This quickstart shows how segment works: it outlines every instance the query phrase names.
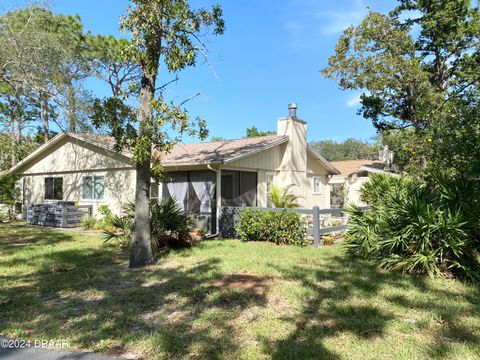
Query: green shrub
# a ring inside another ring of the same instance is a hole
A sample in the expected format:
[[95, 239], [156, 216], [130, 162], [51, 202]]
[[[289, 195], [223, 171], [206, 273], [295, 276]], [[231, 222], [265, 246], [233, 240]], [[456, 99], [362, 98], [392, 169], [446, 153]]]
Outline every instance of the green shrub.
[[112, 213], [108, 205], [102, 205], [98, 208], [98, 212], [105, 218], [110, 218], [112, 217]]
[[306, 234], [307, 224], [305, 219], [297, 212], [285, 210], [279, 211], [268, 211], [254, 210], [247, 208], [241, 212], [239, 222], [236, 227], [238, 233], [242, 241], [266, 241], [273, 242], [277, 244], [284, 244], [304, 246], [310, 242], [306, 239]]
[[95, 228], [99, 230], [108, 230], [113, 231], [115, 227], [112, 224], [113, 215], [108, 205], [102, 205], [98, 208], [98, 212], [101, 216], [101, 217], [98, 221]]
[[431, 182], [421, 182], [408, 177], [394, 177], [375, 175], [362, 187], [361, 196], [371, 208], [364, 212], [354, 205], [347, 210], [350, 216], [349, 226], [346, 237], [346, 245], [349, 252], [353, 254], [376, 260], [383, 267], [413, 274], [427, 274], [432, 277], [446, 274], [476, 280], [480, 278], [480, 266], [478, 258], [478, 232], [479, 226], [477, 202], [467, 196], [472, 193], [466, 183], [462, 188], [458, 179], [451, 179], [444, 177], [434, 177]]
[[97, 218], [93, 216], [84, 216], [81, 223], [81, 227], [86, 230], [91, 230], [96, 229], [98, 222]]
[[117, 244], [121, 247], [128, 247], [131, 245], [133, 237], [133, 230], [134, 226], [133, 219], [127, 216], [112, 215], [110, 219], [110, 224], [113, 229], [105, 229], [104, 233], [106, 236], [105, 242], [113, 242]]
[[160, 202], [152, 201], [150, 205], [151, 213], [151, 230], [152, 236], [158, 248], [168, 247], [171, 248], [179, 248], [190, 247], [193, 242], [193, 238], [191, 234], [194, 225], [193, 220], [179, 209], [175, 201], [171, 198], [164, 198]]

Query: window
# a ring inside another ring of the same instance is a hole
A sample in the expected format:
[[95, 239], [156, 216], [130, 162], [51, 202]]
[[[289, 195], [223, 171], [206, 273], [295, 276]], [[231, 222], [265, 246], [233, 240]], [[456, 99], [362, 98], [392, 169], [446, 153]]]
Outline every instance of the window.
[[63, 200], [63, 178], [61, 177], [46, 177], [45, 180], [45, 200]]
[[105, 176], [83, 176], [82, 193], [82, 198], [88, 200], [101, 200], [104, 198], [105, 188]]
[[330, 207], [333, 208], [342, 208], [344, 207], [345, 199], [345, 188], [344, 184], [339, 183], [335, 183], [330, 185]]
[[270, 199], [271, 189], [273, 184], [274, 176], [275, 174], [271, 172], [267, 172], [266, 175], [266, 193], [267, 199], [266, 204], [267, 202], [267, 207], [272, 207], [271, 198]]
[[321, 189], [322, 183], [320, 177], [314, 177], [313, 180], [313, 193], [319, 194], [321, 193]]

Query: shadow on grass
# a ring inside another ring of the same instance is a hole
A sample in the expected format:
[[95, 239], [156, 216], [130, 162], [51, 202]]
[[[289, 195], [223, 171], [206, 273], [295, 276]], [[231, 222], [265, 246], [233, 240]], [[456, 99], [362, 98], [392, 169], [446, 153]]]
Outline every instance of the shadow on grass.
[[[284, 320], [295, 324], [295, 330], [286, 338], [272, 343], [264, 339], [264, 349], [274, 359], [340, 359], [339, 355], [323, 345], [327, 338], [337, 337], [342, 333], [351, 334], [360, 339], [379, 339], [385, 336], [386, 326], [393, 320], [399, 320], [394, 312], [371, 304], [366, 305], [361, 302], [374, 298], [402, 308], [405, 313], [413, 309], [435, 312], [446, 323], [434, 333], [434, 343], [425, 350], [425, 356], [442, 358], [448, 355], [453, 343], [467, 345], [474, 348], [480, 346], [479, 332], [472, 334], [472, 327], [463, 325], [459, 315], [475, 317], [480, 313], [480, 291], [472, 287], [467, 293], [461, 295], [447, 289], [433, 289], [425, 278], [415, 278], [401, 274], [381, 271], [372, 263], [346, 256], [334, 256], [325, 264], [316, 268], [300, 265], [288, 268], [272, 264], [287, 279], [300, 282], [304, 286], [312, 290], [314, 295], [309, 297], [301, 307], [300, 315], [296, 314]], [[403, 296], [398, 297], [379, 295], [385, 285], [401, 290], [435, 294], [439, 301], [425, 300], [413, 300]], [[468, 303], [469, 307], [457, 306], [447, 299], [457, 299]]]
[[[28, 228], [12, 232], [17, 234], [1, 240], [0, 254], [11, 254], [17, 242], [23, 243], [27, 237], [31, 248], [54, 245], [48, 256], [31, 254], [29, 258], [36, 270], [28, 274], [9, 273], [0, 277], [8, 286], [0, 288], [0, 334], [7, 331], [20, 337], [41, 338], [69, 338], [74, 343], [91, 349], [115, 353], [138, 348], [148, 349], [148, 355], [167, 358], [203, 358], [216, 359], [236, 357], [242, 351], [235, 322], [254, 308], [266, 308], [271, 305], [268, 301], [268, 291], [229, 289], [229, 284], [239, 281], [239, 276], [225, 276], [221, 269], [222, 261], [230, 261], [212, 255], [202, 260], [194, 257], [192, 249], [177, 253], [177, 258], [160, 259], [159, 264], [145, 269], [127, 270], [128, 254], [111, 247], [80, 246], [72, 249], [60, 249], [60, 242], [78, 241], [74, 234], [41, 231], [41, 236]], [[387, 308], [365, 300], [377, 297], [383, 302], [408, 311], [412, 309], [435, 311], [445, 324], [434, 333], [435, 342], [424, 355], [432, 357], [446, 357], [450, 352], [450, 343], [462, 343], [475, 347], [480, 345], [480, 339], [457, 315], [476, 316], [480, 311], [480, 292], [472, 287], [463, 293], [434, 288], [425, 279], [409, 277], [377, 270], [370, 262], [334, 255], [330, 258], [319, 261], [312, 257], [310, 262], [286, 265], [279, 261], [261, 259], [280, 275], [276, 280], [291, 282], [309, 290], [309, 294], [292, 315], [277, 314], [281, 321], [294, 326], [285, 339], [262, 338], [258, 352], [276, 359], [337, 359], [341, 357], [331, 346], [326, 347], [325, 342], [342, 334], [350, 334], [360, 339], [374, 340], [384, 338], [389, 323], [399, 316]], [[385, 285], [404, 292], [429, 293], [438, 296], [438, 301], [414, 296], [381, 293]], [[206, 250], [239, 246], [228, 243], [202, 243]], [[10, 259], [0, 265], [11, 267], [18, 263]], [[468, 306], [455, 306], [454, 299], [470, 304]], [[444, 303], [451, 297], [452, 303]]]
[[[0, 334], [14, 330], [19, 337], [59, 339], [68, 338], [81, 347], [120, 354], [132, 343], [143, 343], [149, 353], [167, 358], [194, 357], [220, 359], [239, 350], [232, 336], [233, 329], [231, 322], [250, 306], [266, 306], [265, 293], [254, 291], [241, 292], [236, 289], [219, 290], [217, 284], [224, 276], [218, 269], [219, 260], [213, 257], [186, 267], [181, 265], [162, 268], [161, 264], [143, 269], [130, 270], [126, 267], [128, 254], [112, 247], [91, 248], [81, 247], [73, 249], [59, 249], [48, 253], [48, 260], [41, 255], [28, 257], [37, 270], [29, 275], [14, 274], [2, 275], [0, 279], [9, 285], [0, 289]], [[48, 234], [42, 230], [42, 240], [31, 239], [30, 247], [55, 244], [60, 241], [76, 240], [72, 235], [61, 233]], [[4, 261], [1, 266], [16, 266], [17, 260]], [[23, 239], [14, 236], [9, 238], [12, 246]], [[3, 245], [0, 253], [7, 251]]]

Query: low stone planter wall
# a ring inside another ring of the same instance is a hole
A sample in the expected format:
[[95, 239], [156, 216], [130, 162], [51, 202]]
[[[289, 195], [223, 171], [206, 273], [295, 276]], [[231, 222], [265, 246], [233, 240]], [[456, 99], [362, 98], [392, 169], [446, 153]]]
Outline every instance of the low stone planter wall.
[[91, 205], [85, 205], [77, 206], [72, 202], [57, 202], [59, 203], [45, 204], [29, 204], [27, 208], [27, 223], [33, 225], [68, 228], [81, 226], [80, 225], [84, 217], [92, 215], [93, 209]]

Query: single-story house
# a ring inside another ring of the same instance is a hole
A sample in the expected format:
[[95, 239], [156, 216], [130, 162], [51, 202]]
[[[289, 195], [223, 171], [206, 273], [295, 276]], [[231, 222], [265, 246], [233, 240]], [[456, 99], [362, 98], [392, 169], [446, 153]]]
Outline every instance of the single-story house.
[[[300, 196], [300, 206], [307, 208], [315, 207], [330, 208], [329, 178], [341, 173], [307, 144], [307, 124], [296, 116], [297, 104], [289, 104], [289, 117], [277, 119], [277, 135], [232, 140], [175, 145], [170, 153], [161, 155], [163, 166], [170, 179], [167, 183], [158, 183], [152, 179], [151, 198], [173, 197], [182, 209], [194, 216], [207, 233], [217, 233], [223, 207], [270, 207], [268, 196], [269, 188], [273, 184], [283, 187], [293, 184], [292, 192]], [[20, 174], [23, 205], [63, 201], [74, 201], [81, 205], [92, 205], [95, 214], [100, 205], [108, 205], [112, 212], [119, 214], [126, 203], [134, 199], [135, 183], [135, 169], [130, 152], [115, 152], [113, 148], [115, 141], [111, 137], [93, 134], [61, 133], [20, 162], [8, 172]]]
[[329, 181], [330, 193], [330, 208], [343, 208], [347, 204], [355, 204], [361, 206], [366, 206], [361, 200], [359, 191], [364, 183], [368, 180], [370, 175], [376, 173], [384, 173], [393, 176], [398, 176], [391, 171], [389, 163], [381, 160], [356, 160], [334, 161], [331, 162], [333, 165], [340, 173], [331, 177]]

